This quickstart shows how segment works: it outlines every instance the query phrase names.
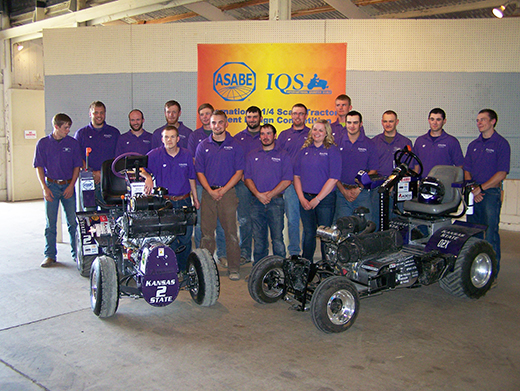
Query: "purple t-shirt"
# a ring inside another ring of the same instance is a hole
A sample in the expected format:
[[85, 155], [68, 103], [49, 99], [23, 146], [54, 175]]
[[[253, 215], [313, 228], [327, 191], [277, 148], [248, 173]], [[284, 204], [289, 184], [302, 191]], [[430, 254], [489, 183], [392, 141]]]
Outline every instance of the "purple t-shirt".
[[407, 145], [411, 147], [413, 145], [410, 139], [397, 132], [391, 143], [387, 143], [384, 132], [372, 138], [376, 148], [379, 160], [378, 169], [378, 173], [386, 177], [390, 175], [395, 167], [394, 158], [395, 152], [402, 149]]
[[190, 134], [188, 141], [188, 149], [192, 155], [194, 157], [195, 157], [196, 149], [198, 145], [212, 133], [210, 129], [208, 134], [206, 132], [203, 127], [200, 127]]
[[510, 159], [511, 153], [510, 146], [507, 140], [495, 131], [489, 139], [484, 139], [482, 134], [475, 140], [469, 144], [464, 162], [464, 170], [468, 171], [471, 175], [473, 180], [480, 184], [484, 183], [490, 179], [496, 172], [503, 171], [509, 174], [510, 166]]
[[[179, 138], [178, 145], [183, 148], [188, 148], [188, 140], [191, 133], [193, 133], [192, 130], [184, 125], [180, 120], [178, 123], [178, 128]], [[168, 125], [166, 124], [161, 127], [157, 129], [153, 132], [152, 143], [152, 148], [157, 148], [163, 146], [162, 139], [162, 130]]]
[[310, 129], [306, 126], [301, 130], [296, 130], [292, 127], [281, 132], [277, 139], [277, 147], [286, 151], [289, 155], [293, 161], [298, 153], [301, 149], [304, 143], [308, 136]]
[[422, 177], [426, 177], [434, 166], [439, 165], [445, 165], [462, 166], [464, 162], [464, 159], [459, 141], [454, 137], [448, 134], [443, 130], [440, 136], [435, 138], [431, 136], [429, 131], [424, 135], [417, 138], [412, 151], [419, 157], [423, 165], [423, 172]]
[[246, 167], [244, 173], [245, 179], [251, 179], [254, 183], [259, 192], [265, 192], [273, 190], [282, 180], [293, 180], [293, 174], [291, 160], [288, 154], [275, 146], [274, 150], [268, 151], [264, 151], [262, 147], [251, 151], [246, 158]]
[[365, 170], [366, 172], [379, 169], [379, 161], [374, 142], [362, 133], [361, 132], [358, 138], [353, 145], [347, 136], [343, 138], [339, 147], [341, 155], [342, 161], [341, 182], [345, 184], [354, 185], [355, 183], [355, 177], [360, 170]]
[[147, 154], [149, 158], [148, 163], [147, 171], [155, 176], [156, 186], [164, 187], [168, 189], [168, 194], [174, 196], [180, 196], [190, 193], [191, 189], [189, 179], [195, 179], [195, 173], [193, 159], [189, 151], [181, 147], [177, 155], [173, 157], [168, 154], [164, 146], [152, 150]]
[[318, 194], [325, 184], [327, 180], [331, 178], [339, 180], [341, 176], [342, 158], [338, 148], [333, 145], [327, 149], [323, 144], [318, 148], [313, 144], [299, 151], [296, 157], [294, 168], [294, 176], [299, 176], [301, 181], [303, 191], [312, 194]]
[[128, 131], [120, 136], [117, 144], [116, 149], [115, 155], [116, 157], [124, 153], [131, 152], [138, 153], [142, 155], [146, 155], [151, 149], [152, 138], [152, 134], [145, 131], [138, 137], [131, 131]]
[[196, 172], [204, 174], [210, 186], [225, 186], [236, 172], [245, 168], [245, 159], [243, 150], [237, 141], [226, 131], [226, 137], [222, 144], [218, 145], [211, 136], [202, 141], [197, 148], [195, 158], [195, 164]]
[[90, 122], [88, 125], [80, 129], [76, 132], [75, 137], [80, 143], [80, 148], [84, 161], [86, 158], [86, 148], [90, 147], [92, 150], [89, 156], [88, 163], [89, 167], [96, 171], [99, 171], [103, 162], [115, 157], [115, 152], [120, 133], [118, 129], [105, 123], [102, 128], [98, 129], [94, 128]]
[[45, 176], [55, 180], [68, 180], [72, 178], [74, 169], [83, 165], [79, 142], [74, 138], [67, 136], [59, 141], [55, 140], [51, 133], [47, 136], [39, 140], [36, 146], [33, 165], [35, 168], [40, 167], [44, 167]]
[[234, 137], [240, 144], [246, 157], [251, 151], [262, 147], [259, 135], [261, 134], [258, 131], [254, 136], [249, 133], [247, 127], [246, 129], [236, 134]]

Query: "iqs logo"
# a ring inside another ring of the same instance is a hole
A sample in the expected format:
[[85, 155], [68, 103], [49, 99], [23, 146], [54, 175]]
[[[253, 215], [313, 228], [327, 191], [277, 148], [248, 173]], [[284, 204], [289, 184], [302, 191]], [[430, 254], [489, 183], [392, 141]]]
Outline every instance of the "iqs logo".
[[248, 66], [244, 63], [240, 62], [226, 62], [214, 73], [213, 80], [213, 90], [226, 101], [243, 101], [255, 91], [256, 87], [256, 73]]

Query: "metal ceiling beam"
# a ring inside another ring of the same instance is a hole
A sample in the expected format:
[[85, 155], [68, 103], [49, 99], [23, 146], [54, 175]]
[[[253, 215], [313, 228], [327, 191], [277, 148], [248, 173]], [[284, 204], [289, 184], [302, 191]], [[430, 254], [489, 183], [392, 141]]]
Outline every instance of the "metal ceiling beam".
[[291, 18], [291, 0], [270, 0], [269, 3], [269, 21], [290, 20]]
[[373, 16], [368, 15], [357, 6], [350, 0], [325, 0], [326, 4], [327, 3], [341, 13], [348, 19], [369, 19]]
[[404, 12], [399, 13], [385, 14], [376, 16], [377, 19], [411, 19], [430, 16], [477, 10], [481, 9], [497, 7], [503, 4], [505, 0], [484, 0], [484, 1], [445, 6]]
[[230, 15], [223, 12], [218, 8], [210, 4], [205, 1], [199, 1], [201, 2], [185, 5], [184, 7], [202, 16], [210, 21], [234, 21], [238, 19]]

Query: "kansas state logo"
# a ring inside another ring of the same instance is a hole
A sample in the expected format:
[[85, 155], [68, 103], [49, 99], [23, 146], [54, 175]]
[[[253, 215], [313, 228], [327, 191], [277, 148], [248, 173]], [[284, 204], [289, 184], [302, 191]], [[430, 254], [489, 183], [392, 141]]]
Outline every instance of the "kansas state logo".
[[256, 74], [251, 68], [244, 63], [240, 62], [226, 62], [214, 73], [213, 82], [213, 90], [226, 101], [243, 101], [255, 91], [256, 87]]

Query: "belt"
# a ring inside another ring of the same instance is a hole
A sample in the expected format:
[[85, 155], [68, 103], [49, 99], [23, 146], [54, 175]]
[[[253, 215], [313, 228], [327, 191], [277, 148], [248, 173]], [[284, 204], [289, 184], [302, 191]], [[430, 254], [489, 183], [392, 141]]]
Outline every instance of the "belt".
[[342, 185], [346, 188], [344, 189], [352, 190], [350, 189], [361, 188], [358, 185], [354, 184], [355, 185], [342, 183]]
[[277, 194], [276, 196], [272, 197], [272, 199], [279, 198], [283, 198], [283, 194], [279, 193], [281, 194]]
[[304, 192], [304, 194], [310, 196], [314, 198], [317, 197], [318, 194], [316, 194]]
[[211, 186], [209, 187], [213, 190], [216, 190], [221, 188], [224, 186]]
[[51, 183], [62, 185], [66, 184], [70, 184], [72, 181], [72, 179], [66, 180], [55, 180], [48, 177], [47, 176], [46, 180]]
[[187, 193], [187, 194], [179, 196], [171, 196], [167, 195], [164, 197], [172, 201], [178, 201], [183, 200], [189, 197], [190, 195], [190, 193]]

